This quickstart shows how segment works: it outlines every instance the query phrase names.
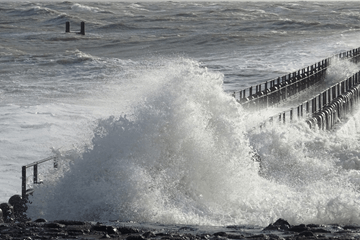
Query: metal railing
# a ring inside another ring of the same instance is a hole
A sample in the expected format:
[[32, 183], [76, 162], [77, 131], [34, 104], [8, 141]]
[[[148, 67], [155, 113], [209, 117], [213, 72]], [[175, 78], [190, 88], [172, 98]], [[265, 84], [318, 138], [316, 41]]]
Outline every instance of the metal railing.
[[22, 166], [22, 199], [25, 199], [27, 195], [32, 193], [34, 191], [31, 189], [28, 190], [26, 186], [27, 184], [27, 168], [33, 167], [33, 184], [38, 184], [38, 165], [49, 161], [52, 160], [53, 160], [54, 168], [56, 168], [58, 167], [57, 156], [52, 156], [36, 162], [26, 165]]

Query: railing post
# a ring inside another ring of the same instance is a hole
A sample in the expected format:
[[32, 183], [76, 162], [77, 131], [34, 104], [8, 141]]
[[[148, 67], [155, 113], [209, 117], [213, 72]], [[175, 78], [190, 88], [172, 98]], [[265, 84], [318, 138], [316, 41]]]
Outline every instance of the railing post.
[[33, 183], [36, 184], [37, 184], [38, 180], [38, 165], [37, 164], [33, 166]]
[[25, 199], [26, 197], [26, 166], [22, 166], [22, 198]]

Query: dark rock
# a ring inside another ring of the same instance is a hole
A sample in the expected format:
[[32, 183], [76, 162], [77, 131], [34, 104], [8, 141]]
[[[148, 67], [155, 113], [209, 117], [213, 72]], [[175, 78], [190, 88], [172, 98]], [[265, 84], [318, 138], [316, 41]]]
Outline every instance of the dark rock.
[[139, 231], [140, 230], [129, 227], [120, 227], [116, 229], [122, 234], [128, 234], [135, 233], [139, 233]]
[[69, 230], [67, 231], [68, 235], [72, 236], [76, 236], [83, 235], [85, 234], [84, 230]]
[[125, 239], [128, 240], [144, 240], [147, 238], [142, 237], [144, 236], [138, 235], [132, 235], [130, 236], [129, 236]]
[[348, 230], [359, 230], [360, 228], [359, 226], [345, 225], [343, 228], [343, 229]]
[[10, 204], [6, 203], [2, 203], [0, 204], [0, 208], [2, 211], [3, 215], [3, 219], [5, 223], [8, 223], [13, 222], [13, 208]]
[[92, 230], [97, 231], [103, 232], [107, 232], [107, 226], [105, 225], [96, 225], [92, 227]]
[[312, 228], [311, 231], [315, 233], [331, 233], [331, 231], [319, 228]]
[[229, 239], [242, 239], [245, 237], [242, 235], [229, 234], [228, 233], [226, 237]]
[[227, 235], [227, 233], [225, 232], [217, 232], [212, 235], [217, 236], [226, 237]]
[[111, 226], [101, 225], [96, 225], [92, 227], [92, 230], [102, 232], [106, 232], [108, 234], [118, 234], [118, 232], [117, 228]]
[[307, 231], [310, 229], [303, 224], [299, 224], [301, 225], [297, 225], [292, 227], [287, 230], [291, 231], [296, 232], [302, 232]]
[[42, 223], [47, 222], [47, 220], [42, 218], [38, 218], [40, 219], [36, 219], [34, 222], [38, 223]]
[[0, 210], [0, 223], [4, 223], [3, 213], [1, 209]]
[[54, 222], [61, 224], [68, 226], [69, 225], [85, 225], [85, 222], [80, 221], [64, 220], [59, 220]]
[[269, 239], [272, 240], [283, 240], [285, 239], [275, 234], [268, 234]]
[[283, 230], [279, 228], [279, 227], [272, 224], [269, 224], [268, 226], [263, 229], [263, 231], [281, 231]]
[[299, 236], [303, 236], [310, 237], [315, 236], [313, 232], [309, 231], [304, 231], [300, 233], [299, 232]]
[[107, 239], [112, 238], [107, 234], [106, 234], [102, 236], [101, 239]]
[[195, 231], [199, 229], [195, 228], [189, 226], [186, 226], [179, 228], [179, 231]]
[[285, 220], [280, 218], [281, 219], [279, 219], [272, 225], [278, 226], [280, 229], [285, 230], [289, 229], [291, 225]]
[[305, 225], [309, 228], [317, 228], [322, 226], [318, 224], [307, 224], [309, 225]]
[[345, 234], [354, 233], [354, 231], [350, 230], [341, 230], [339, 231], [334, 232], [337, 234]]
[[171, 237], [171, 234], [162, 232], [160, 232], [155, 234], [157, 235], [155, 236], [160, 237]]
[[261, 240], [259, 239], [263, 240], [266, 240], [271, 238], [266, 235], [262, 234], [259, 235], [254, 235], [246, 237], [246, 239], [256, 239]]
[[225, 227], [228, 228], [238, 230], [245, 228], [246, 228], [246, 226], [236, 225], [230, 225]]
[[108, 234], [118, 234], [118, 232], [117, 228], [110, 226], [108, 226], [106, 230]]
[[155, 233], [148, 231], [142, 234], [144, 238], [152, 238], [156, 237]]
[[53, 222], [54, 223], [47, 223], [43, 225], [44, 227], [49, 228], [55, 228], [59, 229], [61, 228], [65, 228], [65, 225]]
[[19, 195], [13, 195], [9, 200], [8, 202], [10, 205], [14, 207], [14, 206], [18, 205], [22, 205], [23, 202], [21, 196]]
[[280, 218], [281, 219], [278, 219], [275, 223], [271, 224], [269, 224], [265, 229], [264, 227], [263, 231], [274, 231], [272, 230], [282, 231], [289, 230], [289, 229], [291, 225], [285, 220]]
[[14, 195], [9, 199], [8, 203], [13, 207], [13, 211], [15, 219], [18, 221], [27, 221], [29, 220], [25, 214], [25, 213], [27, 209], [26, 202], [22, 199], [20, 195]]

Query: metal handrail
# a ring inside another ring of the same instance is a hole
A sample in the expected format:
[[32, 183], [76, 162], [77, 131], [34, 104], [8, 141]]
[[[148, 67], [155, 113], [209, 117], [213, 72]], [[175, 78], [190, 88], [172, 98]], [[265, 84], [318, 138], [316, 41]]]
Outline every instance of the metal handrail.
[[54, 160], [54, 168], [56, 168], [58, 167], [57, 156], [53, 156], [46, 158], [32, 163], [27, 165], [22, 166], [22, 199], [25, 199], [28, 194], [34, 192], [32, 191], [29, 192], [26, 188], [26, 172], [27, 168], [33, 167], [33, 182], [34, 184], [38, 184], [38, 165], [45, 162], [52, 160]]

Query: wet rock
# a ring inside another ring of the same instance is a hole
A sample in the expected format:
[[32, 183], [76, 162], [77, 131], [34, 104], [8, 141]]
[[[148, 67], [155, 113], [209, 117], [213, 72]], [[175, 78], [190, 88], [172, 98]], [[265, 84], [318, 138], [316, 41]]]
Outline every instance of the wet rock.
[[301, 225], [297, 225], [292, 227], [287, 230], [291, 231], [296, 232], [302, 232], [307, 231], [310, 229], [303, 224], [299, 224]]
[[322, 226], [318, 224], [307, 224], [309, 225], [305, 225], [309, 228], [317, 228]]
[[47, 222], [47, 220], [42, 218], [41, 218], [34, 220], [34, 222], [39, 223], [43, 223]]
[[7, 203], [1, 203], [0, 206], [1, 211], [2, 209], [3, 217], [3, 221], [6, 223], [12, 222], [13, 220], [13, 209], [11, 205]]
[[245, 237], [243, 235], [231, 234], [227, 234], [227, 238], [230, 239], [242, 239]]
[[321, 228], [314, 228], [316, 229], [312, 228], [311, 231], [315, 233], [330, 233], [332, 232]]
[[99, 224], [92, 227], [93, 232], [94, 231], [105, 232], [107, 232], [107, 226], [105, 225], [101, 225]]
[[155, 233], [151, 232], [152, 231], [148, 231], [142, 234], [144, 238], [155, 238], [156, 237]]
[[275, 234], [269, 234], [268, 236], [270, 240], [283, 240], [285, 239]]
[[358, 230], [356, 231], [360, 230], [360, 227], [358, 226], [346, 225], [342, 228], [345, 230]]
[[3, 214], [1, 208], [0, 211], [0, 223], [4, 223]]
[[139, 230], [137, 229], [132, 228], [128, 227], [120, 227], [116, 229], [122, 234], [128, 234], [135, 233], [139, 233]]
[[85, 225], [85, 222], [80, 221], [66, 220], [57, 220], [59, 221], [54, 221], [54, 222], [68, 226], [69, 225]]
[[13, 212], [15, 220], [20, 221], [27, 221], [31, 219], [28, 219], [25, 213], [27, 209], [26, 202], [22, 199], [20, 195], [14, 195], [9, 199], [8, 203], [13, 207]]
[[300, 233], [299, 232], [299, 236], [311, 237], [315, 236], [313, 232], [309, 231], [304, 231]]
[[225, 232], [217, 232], [212, 235], [217, 236], [226, 237], [227, 235], [227, 233]]
[[275, 223], [269, 224], [265, 229], [264, 227], [263, 231], [270, 231], [274, 230], [281, 231], [290, 230], [288, 229], [292, 226], [285, 220], [280, 218], [281, 219], [278, 219]]
[[47, 223], [43, 225], [44, 227], [49, 228], [54, 228], [58, 229], [66, 227], [65, 226], [65, 225], [54, 222], [50, 223]]
[[118, 232], [117, 228], [110, 226], [109, 225], [106, 229], [107, 233], [110, 234], [118, 234]]
[[256, 239], [260, 240], [261, 239], [262, 240], [266, 240], [271, 238], [269, 236], [262, 234], [258, 234], [260, 235], [255, 235], [246, 237], [246, 239]]
[[101, 239], [110, 239], [111, 237], [107, 234], [106, 234], [102, 236]]
[[102, 225], [96, 225], [92, 227], [92, 230], [102, 232], [104, 232], [108, 234], [118, 234], [118, 229], [114, 227], [110, 226]]
[[128, 240], [144, 240], [147, 238], [142, 237], [144, 236], [138, 235], [132, 235], [130, 236], [129, 236], [125, 239]]

